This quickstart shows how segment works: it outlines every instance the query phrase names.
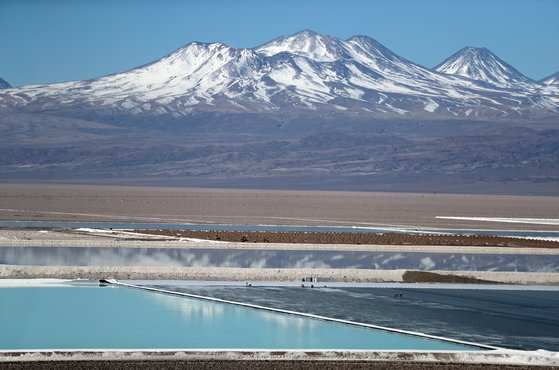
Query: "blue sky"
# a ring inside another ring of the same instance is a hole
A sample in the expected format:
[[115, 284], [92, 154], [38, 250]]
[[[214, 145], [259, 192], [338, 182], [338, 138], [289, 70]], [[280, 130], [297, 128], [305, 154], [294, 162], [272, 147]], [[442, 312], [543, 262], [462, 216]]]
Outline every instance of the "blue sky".
[[92, 78], [132, 68], [155, 60], [191, 41], [219, 41], [235, 47], [253, 47], [277, 37], [307, 28], [344, 39], [357, 34], [371, 36], [399, 55], [428, 67], [433, 67], [463, 46], [485, 46], [530, 78], [539, 79], [559, 71], [559, 0], [393, 0], [375, 1], [355, 0], [335, 1], [325, 0], [229, 1], [193, 0], [189, 1], [169, 0], [0, 0], [0, 76], [15, 86]]

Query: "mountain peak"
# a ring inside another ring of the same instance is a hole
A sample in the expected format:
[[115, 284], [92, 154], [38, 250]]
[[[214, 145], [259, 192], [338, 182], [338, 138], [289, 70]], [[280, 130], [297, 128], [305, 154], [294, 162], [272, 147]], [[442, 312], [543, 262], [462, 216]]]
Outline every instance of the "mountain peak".
[[339, 39], [326, 35], [321, 34], [311, 30], [306, 29], [291, 35], [282, 36], [271, 41], [254, 49], [258, 53], [267, 56], [272, 56], [282, 52], [286, 52], [323, 62], [330, 62], [338, 60], [342, 58], [344, 54], [342, 43]]
[[490, 50], [485, 47], [466, 46], [466, 47], [463, 48], [459, 50], [459, 52], [466, 53], [472, 53], [476, 54], [485, 55], [492, 54]]
[[194, 41], [179, 48], [172, 52], [170, 55], [181, 55], [193, 53], [198, 53], [207, 51], [216, 52], [224, 50], [232, 50], [233, 48], [226, 45], [222, 43], [216, 42], [209, 43], [203, 42]]
[[216, 42], [208, 43], [195, 41], [185, 45], [175, 50], [163, 58], [152, 63], [158, 65], [165, 64], [169, 64], [175, 67], [179, 65], [190, 66], [184, 70], [185, 73], [202, 64], [208, 62], [208, 60], [217, 58], [228, 58], [236, 54], [239, 50], [221, 43]]
[[[43, 109], [56, 100], [63, 102], [63, 109], [71, 104], [80, 107], [87, 105], [101, 112], [124, 112], [121, 114], [168, 116], [178, 118], [200, 112], [234, 113], [243, 112], [268, 113], [314, 111], [356, 114], [360, 116], [388, 117], [436, 115], [443, 117], [493, 117], [493, 113], [513, 118], [532, 111], [559, 112], [556, 85], [545, 87], [529, 80], [485, 48], [467, 47], [460, 50], [438, 67], [439, 73], [409, 61], [397, 55], [371, 37], [359, 35], [343, 40], [306, 29], [291, 35], [283, 36], [257, 48], [234, 48], [221, 43], [192, 42], [151, 63], [123, 72], [90, 80], [4, 90], [0, 95], [0, 107], [28, 106], [36, 110]], [[470, 78], [457, 78], [443, 73], [466, 76]]]
[[541, 83], [548, 86], [552, 85], [556, 85], [559, 86], [559, 72], [557, 72], [539, 81]]
[[379, 42], [373, 38], [363, 35], [355, 35], [345, 41], [366, 51], [369, 55], [373, 55], [379, 57], [385, 58], [389, 60], [394, 60], [400, 58], [394, 54], [394, 53]]
[[459, 50], [433, 69], [437, 71], [446, 74], [457, 75], [484, 82], [501, 87], [505, 87], [509, 88], [519, 84], [533, 82], [513, 67], [502, 60], [488, 49], [484, 47], [473, 47], [469, 46]]
[[297, 32], [291, 35], [292, 36], [298, 35], [310, 37], [317, 37], [322, 36], [321, 34], [313, 30], [309, 29], [304, 29], [302, 30]]
[[371, 37], [366, 35], [355, 35], [345, 41], [351, 42], [352, 41], [362, 44], [368, 44], [377, 45], [381, 45], [378, 41]]
[[0, 89], [12, 88], [11, 87], [11, 86], [8, 82], [1, 78], [0, 79]]

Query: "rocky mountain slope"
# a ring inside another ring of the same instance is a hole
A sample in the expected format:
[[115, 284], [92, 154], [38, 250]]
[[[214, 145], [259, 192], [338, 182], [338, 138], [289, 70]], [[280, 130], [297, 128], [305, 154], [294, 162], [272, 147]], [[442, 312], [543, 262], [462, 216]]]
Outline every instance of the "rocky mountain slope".
[[533, 193], [535, 189], [559, 194], [559, 89], [550, 78], [535, 83], [485, 49], [465, 48], [431, 70], [399, 56], [368, 36], [356, 36], [343, 40], [306, 30], [251, 49], [236, 49], [220, 43], [191, 43], [152, 63], [124, 72], [90, 80], [2, 89], [0, 93], [0, 180], [29, 179], [172, 184], [206, 186], [318, 188], [363, 190], [460, 191], [482, 190]]

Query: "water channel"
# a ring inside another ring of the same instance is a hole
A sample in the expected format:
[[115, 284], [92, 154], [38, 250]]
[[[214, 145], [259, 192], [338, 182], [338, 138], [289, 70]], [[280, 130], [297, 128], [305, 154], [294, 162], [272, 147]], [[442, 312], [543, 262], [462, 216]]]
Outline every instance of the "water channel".
[[559, 254], [510, 254], [406, 252], [372, 251], [293, 250], [230, 249], [202, 248], [189, 249], [175, 248], [76, 247], [0, 247], [0, 264], [15, 265], [66, 266], [163, 266], [186, 267], [230, 267], [253, 268], [308, 268], [398, 269], [433, 270], [437, 269], [471, 271], [559, 272]]

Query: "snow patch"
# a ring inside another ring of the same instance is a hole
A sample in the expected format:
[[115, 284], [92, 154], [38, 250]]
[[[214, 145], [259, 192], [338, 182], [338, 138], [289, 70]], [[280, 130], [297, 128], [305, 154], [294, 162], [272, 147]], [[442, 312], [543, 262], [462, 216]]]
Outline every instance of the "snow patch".
[[429, 257], [425, 257], [420, 260], [422, 269], [429, 270], [431, 270], [437, 264]]
[[439, 106], [439, 104], [438, 104], [434, 101], [432, 99], [428, 99], [428, 100], [424, 107], [424, 110], [433, 113]]

